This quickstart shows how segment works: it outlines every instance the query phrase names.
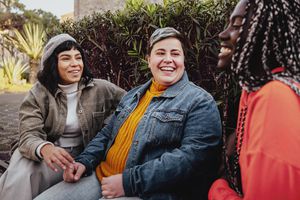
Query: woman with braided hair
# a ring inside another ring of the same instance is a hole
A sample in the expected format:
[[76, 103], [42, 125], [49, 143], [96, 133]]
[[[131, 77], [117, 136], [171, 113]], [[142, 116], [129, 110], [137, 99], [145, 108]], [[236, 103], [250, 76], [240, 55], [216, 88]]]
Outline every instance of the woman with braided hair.
[[299, 186], [300, 182], [300, 156], [296, 153], [300, 151], [300, 29], [300, 0], [241, 0], [237, 5], [232, 14], [227, 28], [219, 35], [221, 42], [221, 50], [219, 56], [218, 68], [226, 68], [229, 76], [237, 78], [243, 90], [241, 95], [236, 133], [236, 149], [233, 164], [226, 163], [225, 166], [230, 166], [225, 177], [216, 180], [211, 187], [209, 193], [209, 200], [300, 200]]

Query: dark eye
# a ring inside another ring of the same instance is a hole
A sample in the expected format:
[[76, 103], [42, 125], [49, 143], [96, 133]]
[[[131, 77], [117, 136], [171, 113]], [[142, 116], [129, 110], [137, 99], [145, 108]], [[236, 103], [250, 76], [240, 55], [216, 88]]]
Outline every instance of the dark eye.
[[234, 30], [241, 30], [239, 29], [243, 26], [238, 25], [234, 25], [232, 26]]
[[243, 18], [239, 17], [238, 17], [234, 19], [232, 23], [232, 27], [235, 29], [240, 29], [241, 26], [242, 28], [243, 22]]
[[65, 61], [69, 60], [69, 57], [65, 56], [64, 56], [60, 58], [60, 60]]
[[165, 53], [161, 51], [156, 52], [157, 55], [164, 55]]

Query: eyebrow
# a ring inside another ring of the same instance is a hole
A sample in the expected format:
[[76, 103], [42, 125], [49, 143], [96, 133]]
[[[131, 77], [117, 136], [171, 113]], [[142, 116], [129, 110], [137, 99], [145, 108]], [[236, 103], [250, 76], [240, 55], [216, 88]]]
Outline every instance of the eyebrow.
[[[158, 48], [160, 49], [156, 49], [155, 51], [166, 51], [166, 49], [162, 48]], [[171, 49], [171, 51], [182, 51], [179, 49]]]
[[[68, 57], [72, 56], [72, 55], [65, 53], [65, 54], [63, 53], [61, 54], [57, 57], [70, 56]], [[76, 53], [75, 56], [76, 56], [80, 55], [81, 57], [81, 53], [79, 52], [80, 53]]]

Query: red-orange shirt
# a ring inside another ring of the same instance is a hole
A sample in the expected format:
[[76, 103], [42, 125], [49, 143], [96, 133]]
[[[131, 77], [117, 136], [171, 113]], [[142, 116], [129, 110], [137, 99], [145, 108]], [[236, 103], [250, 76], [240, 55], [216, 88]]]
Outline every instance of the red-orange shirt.
[[300, 191], [299, 193], [300, 180], [300, 97], [288, 86], [278, 81], [272, 81], [263, 86], [259, 91], [248, 93], [243, 91], [241, 97], [239, 111], [246, 106], [248, 107], [245, 124], [245, 128], [239, 163], [240, 164], [242, 185], [244, 196], [240, 197], [229, 187], [227, 182], [223, 179], [219, 179], [214, 182], [209, 192], [209, 200], [236, 200], [240, 199], [247, 200], [300, 200]]

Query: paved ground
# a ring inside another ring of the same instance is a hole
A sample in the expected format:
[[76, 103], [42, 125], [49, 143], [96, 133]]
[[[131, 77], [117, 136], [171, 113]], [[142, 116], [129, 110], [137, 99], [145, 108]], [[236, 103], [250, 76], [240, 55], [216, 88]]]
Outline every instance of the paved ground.
[[17, 140], [18, 136], [18, 110], [21, 103], [26, 93], [0, 93], [0, 175], [1, 175], [3, 171], [3, 167], [2, 167], [10, 158], [9, 152], [11, 145], [13, 141]]

